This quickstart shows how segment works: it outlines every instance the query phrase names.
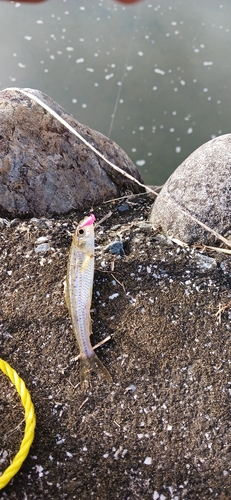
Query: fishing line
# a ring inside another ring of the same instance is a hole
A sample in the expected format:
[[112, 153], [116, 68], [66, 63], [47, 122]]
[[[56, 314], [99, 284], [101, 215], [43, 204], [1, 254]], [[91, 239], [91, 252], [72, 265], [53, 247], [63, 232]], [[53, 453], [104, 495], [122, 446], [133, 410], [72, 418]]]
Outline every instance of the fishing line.
[[16, 91], [20, 92], [30, 98], [36, 102], [55, 118], [71, 132], [76, 136], [86, 145], [98, 156], [102, 159], [115, 170], [121, 174], [137, 184], [141, 187], [145, 188], [148, 191], [158, 196], [156, 192], [148, 186], [145, 185], [139, 181], [131, 175], [119, 167], [115, 165], [93, 146], [82, 136], [65, 120], [60, 116], [46, 104], [36, 96], [22, 89], [12, 87], [4, 89], [4, 91]]
[[127, 71], [128, 64], [130, 57], [133, 45], [135, 38], [135, 33], [137, 28], [138, 20], [138, 16], [134, 16], [134, 22], [133, 29], [126, 57], [124, 65], [124, 67], [121, 80], [118, 84], [119, 86], [115, 103], [112, 115], [111, 116], [111, 121], [108, 134], [108, 137], [110, 137], [111, 133], [113, 127], [116, 114], [122, 89], [124, 82], [125, 76], [127, 76], [126, 69]]

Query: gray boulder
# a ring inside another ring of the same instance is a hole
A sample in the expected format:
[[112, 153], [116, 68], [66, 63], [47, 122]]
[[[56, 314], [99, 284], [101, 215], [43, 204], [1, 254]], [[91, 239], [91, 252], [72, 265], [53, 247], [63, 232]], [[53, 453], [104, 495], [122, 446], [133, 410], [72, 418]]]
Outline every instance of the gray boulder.
[[[86, 209], [105, 200], [120, 196], [125, 191], [138, 192], [142, 190], [139, 186], [122, 175], [118, 173], [88, 147], [38, 104], [15, 89], [6, 89], [0, 92], [0, 213], [15, 216], [31, 215], [38, 216], [48, 216], [67, 213], [74, 209]], [[142, 183], [142, 178], [133, 163], [119, 146], [101, 134], [81, 124], [50, 98], [38, 90], [24, 89], [39, 98], [63, 118], [110, 161], [137, 179]]]
[[195, 217], [218, 233], [227, 238], [231, 233], [231, 134], [227, 134], [216, 138], [204, 144], [191, 154], [175, 171], [170, 177], [165, 184], [157, 198], [152, 208], [150, 220], [156, 225], [161, 226], [162, 230], [166, 236], [173, 236], [189, 244], [196, 242], [207, 244], [213, 244], [217, 241], [215, 236], [204, 229], [194, 221], [190, 219], [189, 214]]

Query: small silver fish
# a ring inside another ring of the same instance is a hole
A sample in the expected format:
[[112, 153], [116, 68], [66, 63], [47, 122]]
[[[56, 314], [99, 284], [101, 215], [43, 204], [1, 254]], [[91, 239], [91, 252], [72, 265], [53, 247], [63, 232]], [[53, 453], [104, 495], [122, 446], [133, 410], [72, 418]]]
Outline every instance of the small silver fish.
[[67, 271], [65, 296], [67, 305], [71, 319], [74, 333], [78, 343], [80, 351], [80, 360], [81, 364], [80, 371], [81, 387], [85, 390], [90, 384], [90, 373], [92, 369], [99, 368], [102, 373], [108, 380], [112, 380], [111, 375], [98, 358], [94, 351], [90, 341], [91, 327], [91, 323], [90, 310], [91, 306], [94, 272], [94, 225], [95, 217], [92, 213], [90, 216], [84, 218], [78, 225], [73, 238], [70, 250]]

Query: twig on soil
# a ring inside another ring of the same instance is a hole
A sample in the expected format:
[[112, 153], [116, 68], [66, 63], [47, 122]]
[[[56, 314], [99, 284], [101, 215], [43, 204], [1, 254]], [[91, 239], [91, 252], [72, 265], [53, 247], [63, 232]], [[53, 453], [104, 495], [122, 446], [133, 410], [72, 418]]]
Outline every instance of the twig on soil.
[[111, 274], [114, 279], [122, 288], [124, 292], [125, 294], [126, 292], [125, 287], [123, 283], [122, 283], [112, 274]]
[[[108, 336], [97, 344], [93, 346], [93, 348], [94, 350], [103, 345], [112, 338], [111, 337], [110, 335]], [[81, 358], [80, 353], [79, 355], [75, 357], [70, 359], [70, 362], [78, 361], [77, 360]]]
[[121, 427], [120, 424], [118, 424], [114, 419], [114, 423], [120, 428]]
[[85, 404], [89, 399], [89, 397], [87, 397], [79, 407], [79, 410], [82, 409]]
[[230, 308], [231, 306], [231, 299], [229, 302], [223, 305], [219, 304], [219, 306], [218, 310], [215, 314], [215, 315], [218, 319], [218, 323], [221, 324], [221, 315], [224, 310]]
[[173, 237], [168, 237], [171, 241], [178, 245], [182, 247], [188, 247], [189, 245], [187, 243], [183, 242], [177, 238]]
[[[219, 253], [223, 253], [231, 255], [231, 249], [222, 248], [220, 247], [216, 247], [212, 246], [195, 244], [195, 245], [192, 246], [192, 248], [202, 250], [202, 251], [206, 250], [210, 250], [215, 251]], [[173, 237], [168, 237], [171, 241], [182, 247], [188, 247], [189, 245], [187, 243], [183, 242], [177, 238]]]
[[204, 245], [193, 245], [193, 248], [196, 248], [204, 250], [208, 249], [211, 250], [216, 251], [220, 253], [225, 253], [231, 255], [231, 250], [223, 248], [210, 246]]
[[[115, 198], [108, 200], [107, 200], [101, 203], [103, 204], [114, 203], [112, 202], [119, 201], [125, 199], [126, 199], [137, 196], [137, 194], [133, 194], [129, 195], [125, 195], [121, 197]], [[142, 193], [142, 195], [146, 195], [148, 193]], [[140, 197], [141, 192], [139, 195]]]
[[97, 222], [96, 221], [95, 227], [97, 227], [110, 217], [112, 216], [112, 211], [108, 211], [110, 212], [107, 214]]
[[80, 386], [80, 383], [78, 383], [74, 386], [70, 380], [68, 379], [67, 378], [67, 382], [72, 386], [74, 390], [79, 386]]
[[13, 429], [7, 433], [7, 436], [9, 436], [19, 430], [22, 425], [23, 424], [25, 423], [25, 419], [21, 420], [19, 424]]
[[[141, 196], [147, 195], [150, 193], [146, 191], [146, 192], [135, 194], [136, 193], [129, 194], [116, 198], [115, 198], [108, 200], [104, 201], [103, 204], [113, 203], [113, 202], [122, 200], [126, 199], [135, 198], [138, 196], [140, 197]], [[160, 190], [163, 186], [156, 186], [156, 189]], [[153, 191], [151, 192], [157, 196], [160, 194], [154, 191]]]

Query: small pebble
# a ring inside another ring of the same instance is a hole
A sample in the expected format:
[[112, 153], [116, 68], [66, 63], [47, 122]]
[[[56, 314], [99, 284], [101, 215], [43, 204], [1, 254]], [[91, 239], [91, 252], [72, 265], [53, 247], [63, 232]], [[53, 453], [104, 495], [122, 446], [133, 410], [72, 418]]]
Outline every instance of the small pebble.
[[119, 206], [118, 209], [119, 212], [122, 213], [129, 211], [130, 211], [130, 208], [128, 204], [127, 203], [123, 203], [125, 204]]
[[38, 245], [35, 249], [35, 253], [45, 252], [49, 251], [50, 247], [51, 246], [47, 243], [42, 243]]
[[111, 300], [112, 300], [120, 295], [118, 294], [120, 293], [115, 293], [109, 296], [110, 301]]
[[9, 226], [9, 222], [6, 220], [8, 219], [0, 218], [0, 228], [3, 229], [7, 226]]
[[110, 244], [106, 246], [105, 251], [109, 251], [112, 255], [118, 255], [122, 256], [124, 255], [124, 251], [123, 244], [120, 240], [115, 240], [115, 241], [110, 243]]
[[44, 243], [48, 241], [48, 237], [46, 236], [41, 236], [43, 237], [39, 237], [35, 242], [35, 244], [39, 244]]
[[199, 253], [195, 253], [194, 258], [195, 261], [198, 266], [199, 267], [206, 270], [210, 270], [215, 268], [217, 267], [217, 263], [215, 259]]
[[9, 226], [10, 224], [10, 227], [15, 227], [19, 225], [19, 220], [18, 219], [14, 219], [10, 222]]
[[136, 390], [136, 386], [134, 384], [130, 384], [125, 390], [125, 392], [130, 391], [135, 392]]
[[224, 274], [228, 274], [230, 273], [231, 275], [231, 261], [229, 260], [225, 260], [227, 261], [223, 261], [220, 263], [220, 267]]
[[156, 491], [154, 491], [153, 496], [153, 500], [158, 500], [159, 498], [159, 493]]

